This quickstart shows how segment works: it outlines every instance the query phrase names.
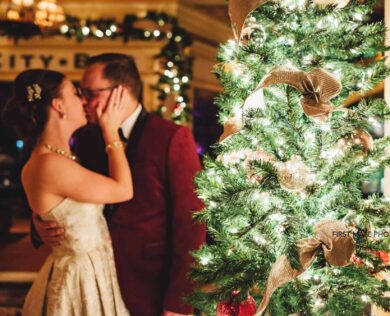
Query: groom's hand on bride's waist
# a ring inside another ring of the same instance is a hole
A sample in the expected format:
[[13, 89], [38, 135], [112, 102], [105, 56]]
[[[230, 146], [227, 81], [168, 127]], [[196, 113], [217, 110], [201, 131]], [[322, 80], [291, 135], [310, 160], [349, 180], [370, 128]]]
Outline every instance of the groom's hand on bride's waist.
[[47, 245], [52, 247], [57, 246], [59, 246], [61, 241], [64, 240], [64, 229], [61, 227], [59, 225], [56, 221], [45, 221], [40, 218], [39, 215], [35, 214], [33, 216], [33, 221], [36, 231], [38, 234], [43, 243]]

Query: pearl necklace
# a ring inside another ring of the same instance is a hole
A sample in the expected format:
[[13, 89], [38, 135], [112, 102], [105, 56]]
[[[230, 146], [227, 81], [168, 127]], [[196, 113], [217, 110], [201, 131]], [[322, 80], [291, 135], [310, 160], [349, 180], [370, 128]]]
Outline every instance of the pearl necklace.
[[52, 152], [63, 156], [74, 161], [78, 160], [76, 159], [78, 158], [74, 155], [68, 152], [63, 149], [61, 149], [49, 144], [44, 144], [44, 147], [51, 151]]

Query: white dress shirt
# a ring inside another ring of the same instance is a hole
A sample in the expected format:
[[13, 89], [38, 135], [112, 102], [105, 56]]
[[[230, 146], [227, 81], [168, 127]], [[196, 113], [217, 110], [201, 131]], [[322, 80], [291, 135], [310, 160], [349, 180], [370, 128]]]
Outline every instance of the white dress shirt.
[[128, 139], [129, 139], [132, 131], [134, 127], [136, 121], [142, 110], [142, 106], [143, 105], [139, 104], [132, 114], [121, 124], [121, 128], [124, 136], [125, 137]]

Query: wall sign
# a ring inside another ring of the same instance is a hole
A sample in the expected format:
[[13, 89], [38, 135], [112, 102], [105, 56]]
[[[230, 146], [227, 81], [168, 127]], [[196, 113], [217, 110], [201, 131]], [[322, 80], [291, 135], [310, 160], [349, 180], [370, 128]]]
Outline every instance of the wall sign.
[[0, 55], [0, 71], [15, 70], [23, 70], [32, 68], [59, 69], [59, 70], [64, 69], [75, 69], [73, 70], [82, 69], [85, 65], [86, 61], [89, 55], [85, 53], [75, 53], [64, 56], [59, 54], [41, 53], [30, 53], [26, 52], [14, 53], [6, 53], [2, 52]]

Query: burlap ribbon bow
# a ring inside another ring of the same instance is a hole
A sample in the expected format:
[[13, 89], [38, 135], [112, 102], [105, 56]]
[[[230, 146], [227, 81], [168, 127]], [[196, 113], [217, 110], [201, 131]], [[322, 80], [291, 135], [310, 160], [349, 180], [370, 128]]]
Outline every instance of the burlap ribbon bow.
[[[246, 100], [243, 107], [256, 107], [253, 105], [257, 104], [257, 107], [264, 108], [265, 102], [262, 89], [273, 84], [287, 84], [292, 86], [302, 93], [301, 104], [305, 114], [318, 121], [325, 121], [333, 109], [333, 104], [329, 101], [340, 93], [342, 86], [339, 80], [334, 76], [321, 68], [317, 68], [307, 73], [291, 67], [283, 66], [279, 66], [263, 77], [262, 81], [259, 84]], [[220, 141], [237, 132], [242, 128], [242, 121], [236, 117], [232, 117], [224, 124], [224, 132], [220, 139]]]
[[339, 80], [335, 76], [320, 68], [317, 68], [307, 73], [291, 67], [281, 66], [276, 68], [263, 78], [255, 91], [273, 84], [287, 84], [299, 90], [303, 95], [301, 102], [302, 107], [305, 114], [317, 120], [322, 121], [326, 120], [333, 109], [333, 104], [329, 101], [333, 98], [338, 95], [341, 90], [342, 86]]
[[344, 223], [333, 220], [326, 220], [317, 224], [315, 229], [316, 233], [316, 238], [309, 238], [297, 241], [298, 252], [301, 268], [298, 270], [292, 268], [286, 255], [279, 257], [272, 267], [267, 282], [266, 287], [262, 301], [255, 315], [260, 316], [265, 310], [274, 291], [280, 286], [292, 280], [307, 270], [312, 264], [322, 247], [325, 259], [330, 265], [339, 266], [343, 266], [348, 265], [355, 250], [355, 240], [350, 236]]

